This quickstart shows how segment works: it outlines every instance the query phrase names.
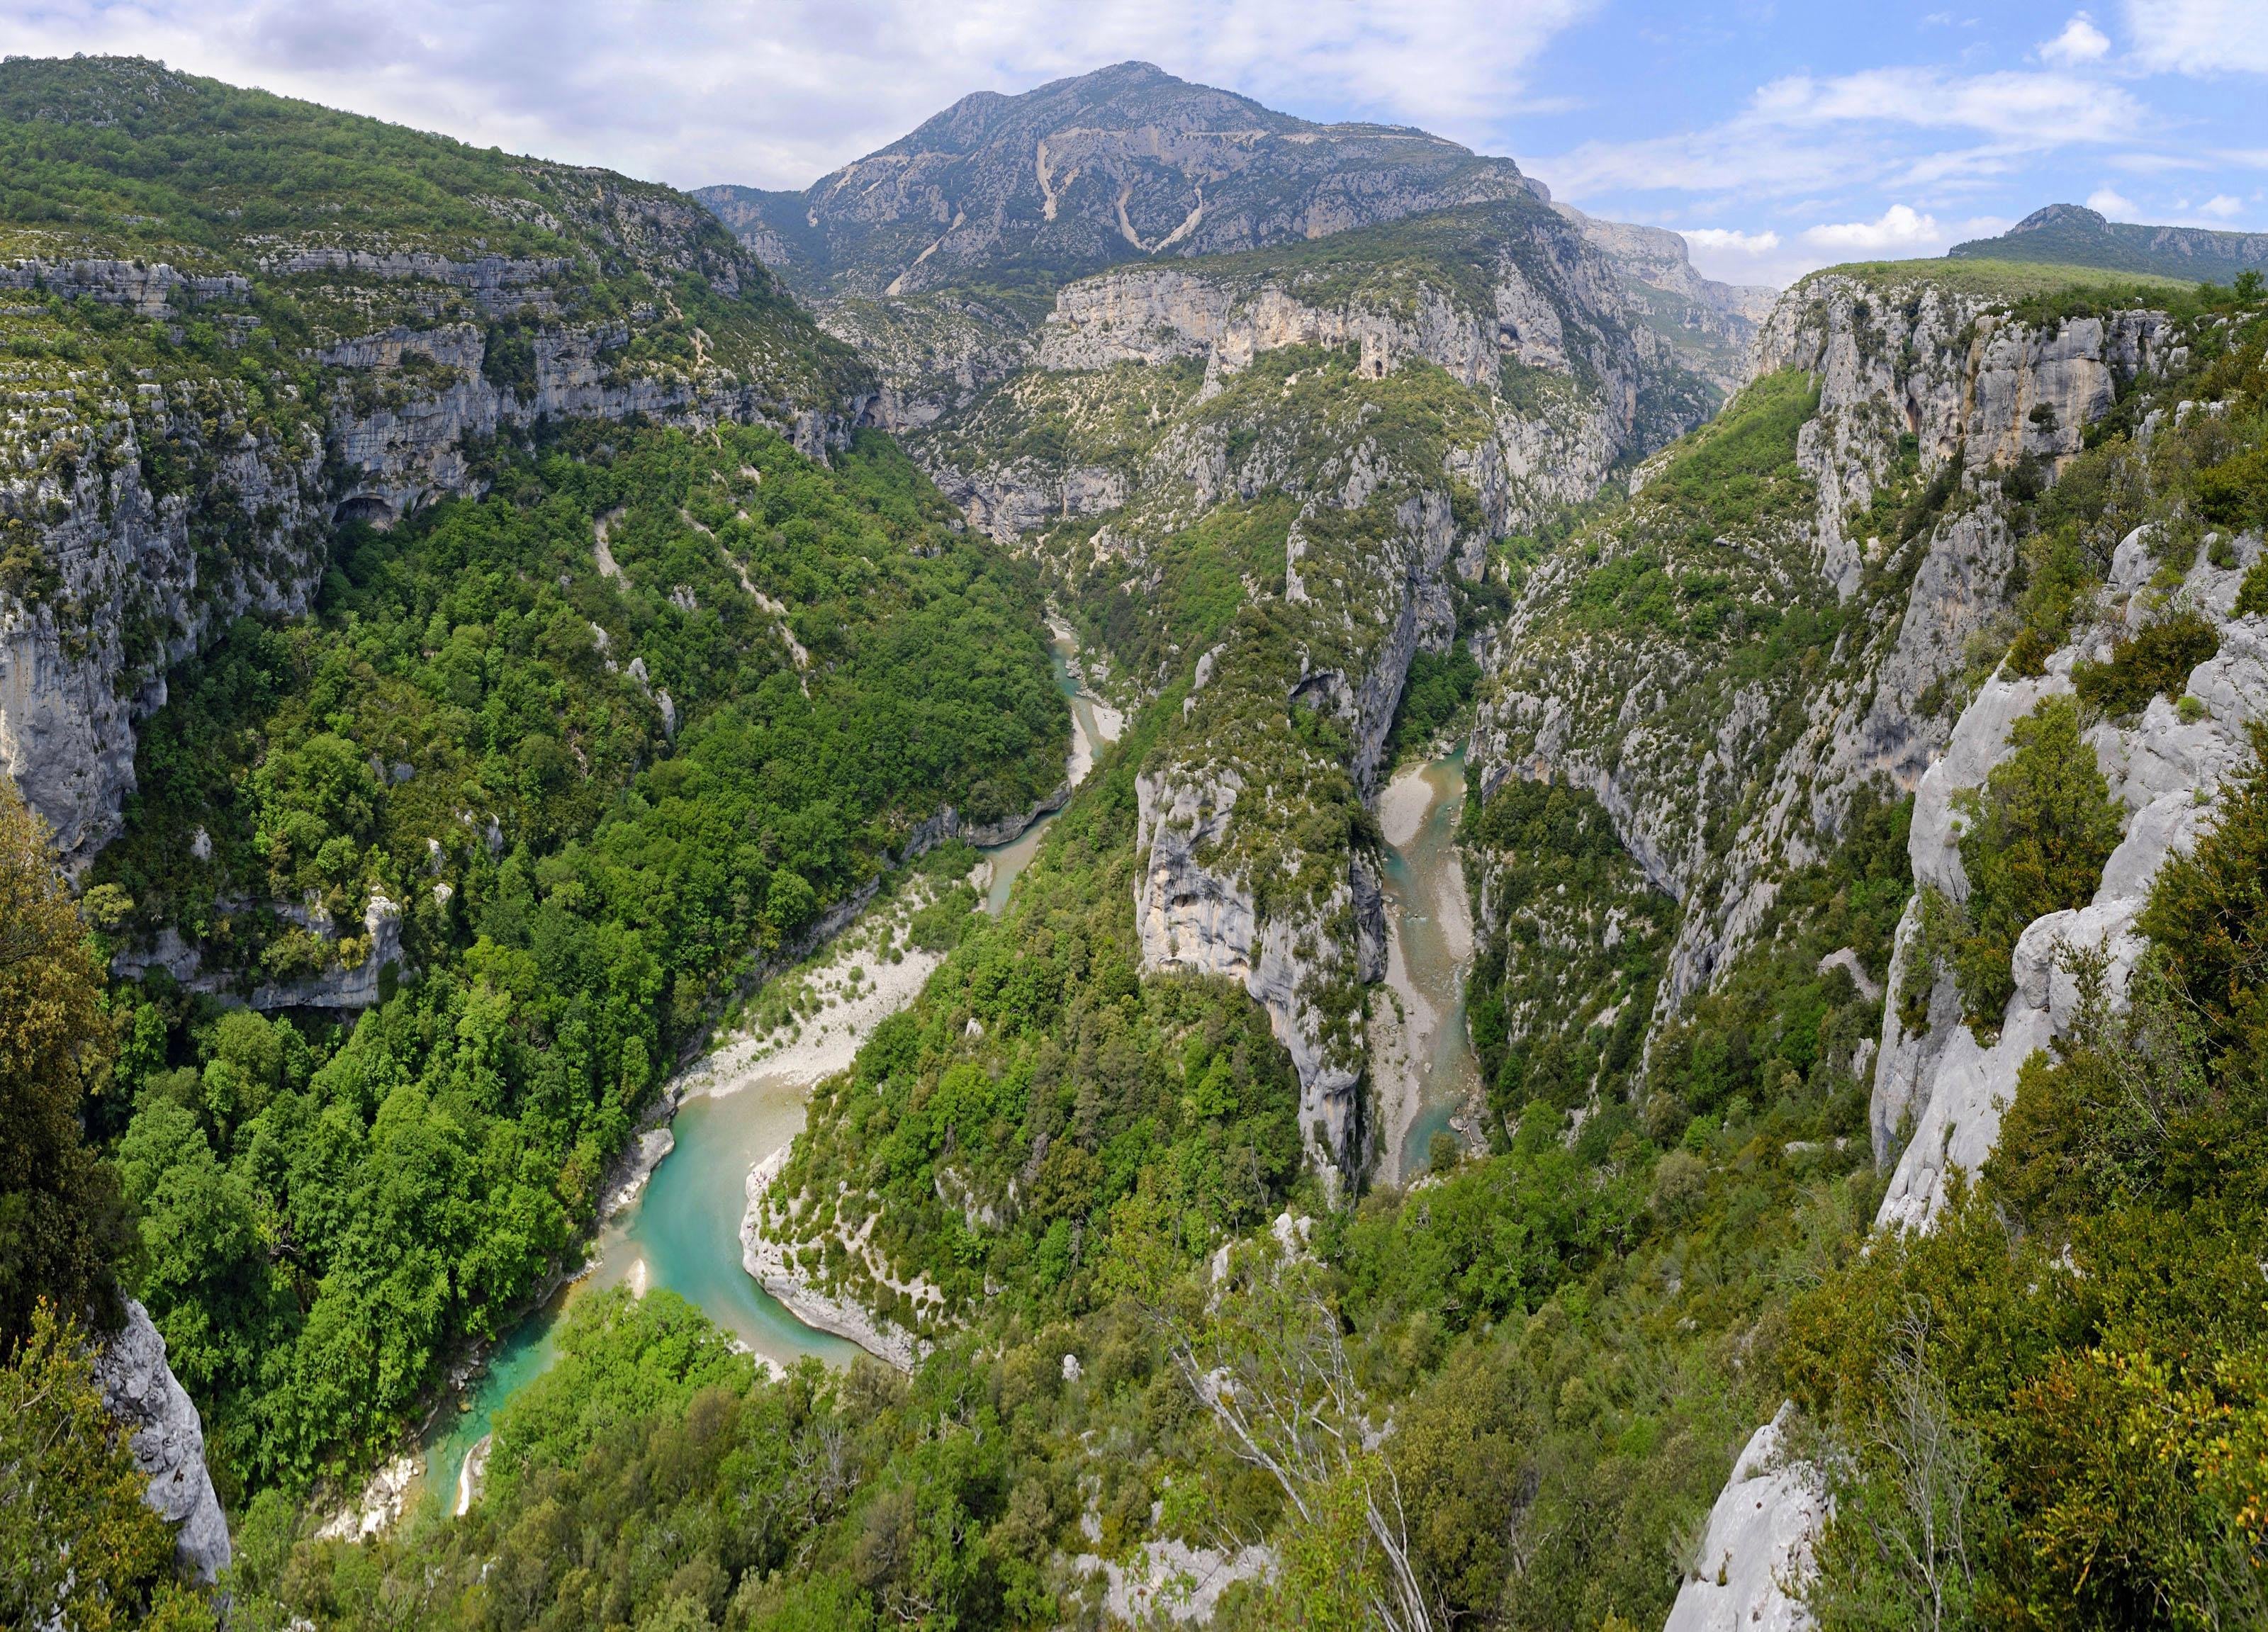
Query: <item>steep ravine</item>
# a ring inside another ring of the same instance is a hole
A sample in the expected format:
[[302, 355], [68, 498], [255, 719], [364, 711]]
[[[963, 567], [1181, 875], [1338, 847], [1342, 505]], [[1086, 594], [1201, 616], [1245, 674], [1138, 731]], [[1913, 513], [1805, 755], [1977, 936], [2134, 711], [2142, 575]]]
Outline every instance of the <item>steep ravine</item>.
[[[486, 1356], [469, 1385], [429, 1430], [419, 1462], [424, 1489], [460, 1512], [476, 1491], [496, 1413], [557, 1359], [557, 1327], [575, 1298], [615, 1285], [677, 1291], [777, 1370], [808, 1355], [838, 1365], [861, 1347], [894, 1364], [909, 1367], [915, 1354], [900, 1335], [854, 1307], [824, 1297], [767, 1257], [755, 1222], [765, 1179], [803, 1127], [805, 1101], [814, 1083], [844, 1069], [880, 1022], [912, 1003], [940, 958], [911, 944], [908, 923], [932, 893], [919, 885], [850, 922], [803, 967], [776, 975], [814, 992], [818, 1012], [778, 1033], [736, 1035], [671, 1084], [663, 1098], [666, 1116], [644, 1136], [644, 1159], [632, 1158], [584, 1269]], [[1088, 694], [1078, 675], [1076, 638], [1060, 631], [1051, 651], [1058, 684], [1074, 708], [1074, 734], [1066, 781], [1075, 788], [1122, 727], [1116, 713]], [[1020, 832], [984, 849], [978, 871], [987, 910], [997, 915], [1055, 812], [1039, 812]], [[413, 1491], [397, 1477], [377, 1483], [357, 1507], [357, 1523], [387, 1518]], [[897, 962], [880, 953], [884, 944], [895, 948]]]
[[1389, 782], [1379, 799], [1379, 822], [1386, 849], [1382, 881], [1388, 943], [1386, 980], [1372, 991], [1370, 1083], [1379, 1107], [1381, 1143], [1377, 1178], [1387, 1183], [1403, 1184], [1426, 1168], [1435, 1138], [1447, 1133], [1462, 1152], [1478, 1140], [1479, 1077], [1468, 1030], [1464, 987], [1473, 958], [1473, 922], [1456, 832], [1466, 791], [1462, 751], [1404, 768]]

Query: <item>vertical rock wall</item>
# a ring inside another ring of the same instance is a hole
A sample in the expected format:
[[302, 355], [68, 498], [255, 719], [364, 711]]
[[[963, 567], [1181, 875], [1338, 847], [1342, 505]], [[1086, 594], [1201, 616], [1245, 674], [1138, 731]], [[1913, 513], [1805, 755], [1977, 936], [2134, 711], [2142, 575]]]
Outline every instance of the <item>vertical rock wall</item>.
[[128, 1427], [131, 1454], [150, 1481], [146, 1500], [151, 1508], [176, 1526], [176, 1551], [182, 1568], [199, 1582], [210, 1584], [230, 1565], [233, 1554], [227, 1524], [203, 1460], [203, 1438], [199, 1414], [166, 1364], [165, 1342], [139, 1301], [128, 1300], [126, 1325], [95, 1357], [94, 1378], [107, 1408]]

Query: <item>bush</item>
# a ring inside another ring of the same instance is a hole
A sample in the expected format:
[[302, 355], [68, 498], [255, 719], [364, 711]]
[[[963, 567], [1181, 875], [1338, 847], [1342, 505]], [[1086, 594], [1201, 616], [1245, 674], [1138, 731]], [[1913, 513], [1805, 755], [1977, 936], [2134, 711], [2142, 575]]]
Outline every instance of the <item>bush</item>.
[[2011, 959], [2017, 939], [2030, 923], [2043, 915], [2082, 906], [2095, 893], [2105, 862], [2119, 841], [2124, 820], [2080, 734], [2078, 710], [2069, 698], [2050, 698], [2010, 730], [2015, 754], [1992, 773], [1983, 789], [1957, 797], [1956, 806], [1969, 820], [1959, 847], [1970, 890], [1954, 937], [1952, 959], [1970, 1024], [1996, 1025], [2014, 989]]
[[2176, 699], [2185, 691], [2191, 671], [2219, 651], [2220, 636], [2212, 622], [2194, 612], [2183, 611], [2154, 621], [2133, 636], [2117, 640], [2109, 663], [2080, 662], [2073, 671], [2073, 687], [2081, 701], [2108, 715], [2122, 717], [2139, 712], [2154, 695]]

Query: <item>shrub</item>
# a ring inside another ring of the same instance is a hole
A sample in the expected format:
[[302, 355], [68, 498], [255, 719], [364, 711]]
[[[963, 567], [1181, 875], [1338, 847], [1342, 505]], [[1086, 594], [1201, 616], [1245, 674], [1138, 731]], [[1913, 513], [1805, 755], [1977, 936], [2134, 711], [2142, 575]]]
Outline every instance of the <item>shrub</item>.
[[2123, 827], [2123, 816], [2080, 732], [2078, 709], [2069, 698], [2050, 698], [2010, 730], [2015, 754], [1992, 772], [1983, 789], [1959, 797], [1957, 805], [1970, 820], [1959, 845], [1970, 889], [1952, 959], [1971, 1025], [1995, 1024], [2014, 989], [2010, 962], [2017, 938], [2036, 917], [2082, 905], [2092, 897]]
[[2081, 701], [2111, 716], [2128, 716], [2143, 709], [2154, 695], [2176, 699], [2184, 692], [2191, 671], [2219, 651], [2220, 636], [2213, 623], [2195, 612], [2183, 611], [2156, 621], [2134, 635], [2117, 641], [2108, 664], [2080, 662], [2073, 667], [2073, 685]]

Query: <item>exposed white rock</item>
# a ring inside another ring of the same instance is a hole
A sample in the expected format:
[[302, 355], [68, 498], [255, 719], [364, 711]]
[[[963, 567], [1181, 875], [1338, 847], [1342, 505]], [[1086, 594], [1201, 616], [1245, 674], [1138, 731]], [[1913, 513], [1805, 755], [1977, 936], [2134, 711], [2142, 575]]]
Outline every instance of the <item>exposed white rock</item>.
[[107, 1408], [129, 1427], [130, 1453], [151, 1482], [144, 1500], [166, 1520], [176, 1525], [176, 1551], [181, 1565], [199, 1581], [210, 1584], [231, 1564], [232, 1555], [229, 1529], [203, 1459], [204, 1444], [199, 1414], [166, 1364], [165, 1342], [140, 1302], [129, 1299], [124, 1327], [95, 1355], [92, 1375]]
[[385, 1533], [398, 1520], [420, 1470], [420, 1460], [415, 1454], [403, 1453], [377, 1468], [357, 1498], [342, 1507], [317, 1531], [318, 1539], [358, 1542]]
[[1209, 1624], [1226, 1588], [1241, 1581], [1269, 1579], [1277, 1566], [1272, 1550], [1256, 1544], [1228, 1554], [1169, 1538], [1145, 1543], [1130, 1563], [1122, 1565], [1093, 1554], [1080, 1554], [1071, 1562], [1074, 1571], [1103, 1578], [1103, 1609], [1112, 1622], [1130, 1626]]
[[[2207, 702], [2204, 714], [2190, 720], [2162, 697], [2154, 697], [2131, 725], [2099, 722], [2088, 737], [2111, 792], [2129, 815], [2090, 902], [2035, 920], [2021, 935], [2011, 960], [2015, 987], [1992, 1045], [1981, 1044], [1962, 1020], [1950, 976], [1937, 977], [1924, 1031], [1907, 1035], [1896, 1003], [1887, 1005], [1869, 1116], [1879, 1161], [1898, 1154], [1877, 1220], [1879, 1227], [1929, 1228], [1955, 1170], [1973, 1173], [1990, 1155], [2024, 1061], [2072, 1028], [2080, 1001], [2073, 954], [2101, 959], [2104, 997], [2117, 1005], [2145, 945], [2134, 929], [2166, 858], [2189, 851], [2211, 822], [2217, 788], [2251, 757], [2246, 723], [2268, 717], [2268, 629], [2259, 617], [2229, 617], [2244, 569], [2260, 557], [2258, 539], [2237, 540], [2235, 568], [2216, 569], [2202, 551], [2173, 599], [2210, 619], [2220, 630], [2220, 650], [2191, 674], [2188, 693]], [[2045, 697], [2069, 691], [2072, 663], [2109, 644], [2104, 629], [2121, 629], [2153, 567], [2139, 532], [2119, 546], [2095, 629], [2082, 629], [2037, 680], [1991, 679], [1959, 719], [1945, 757], [1929, 769], [1917, 791], [1909, 848], [1916, 882], [1963, 901], [1969, 888], [1957, 851], [1962, 825], [1954, 796], [1981, 783], [2009, 755], [2008, 728]], [[1893, 961], [1893, 988], [1907, 978], [1921, 908], [1918, 895], [1902, 922]]]
[[[523, 391], [497, 385], [484, 374], [487, 339], [480, 324], [460, 321], [394, 327], [329, 345], [318, 358], [331, 372], [326, 394], [294, 415], [256, 406], [229, 375], [123, 386], [97, 375], [77, 376], [71, 392], [0, 392], [24, 410], [0, 415], [0, 511], [39, 518], [38, 546], [62, 583], [33, 606], [0, 595], [0, 768], [52, 827], [66, 866], [78, 871], [117, 830], [121, 804], [134, 785], [135, 725], [166, 702], [165, 672], [247, 609], [293, 618], [307, 613], [325, 564], [327, 525], [335, 518], [389, 526], [419, 504], [478, 487], [465, 445], [547, 419], [632, 417], [697, 428], [728, 420], [771, 423], [814, 456], [847, 438], [850, 418], [781, 401], [766, 386], [709, 365], [659, 372], [619, 367], [625, 326], [566, 324], [553, 280], [568, 274], [569, 261], [488, 256], [457, 261], [429, 252], [321, 245], [277, 247], [261, 264], [271, 275], [313, 271], [465, 290], [484, 314], [534, 317], [533, 375]], [[161, 263], [17, 261], [0, 268], [0, 288], [46, 287], [167, 318], [175, 298], [240, 302], [251, 289], [242, 273], [185, 276]], [[632, 233], [668, 235], [707, 225], [698, 212], [657, 196], [612, 195], [600, 207]], [[172, 466], [195, 472], [195, 487], [152, 492], [144, 472]], [[739, 288], [739, 271], [720, 261], [703, 269], [726, 292]], [[249, 314], [223, 313], [223, 324], [251, 323]]]
[[1831, 1500], [1817, 1471], [1807, 1464], [1786, 1462], [1782, 1443], [1793, 1406], [1785, 1403], [1771, 1422], [1758, 1429], [1742, 1452], [1712, 1511], [1705, 1537], [1667, 1620], [1663, 1632], [1799, 1632], [1815, 1624], [1798, 1594], [1815, 1569], [1813, 1549], [1819, 1532], [1831, 1511]]
[[[911, 1372], [929, 1347], [925, 1342], [850, 1300], [824, 1293], [807, 1281], [792, 1260], [792, 1249], [768, 1229], [770, 1194], [786, 1166], [792, 1147], [784, 1147], [752, 1169], [746, 1182], [747, 1207], [740, 1229], [744, 1268], [805, 1325], [843, 1337], [902, 1371]], [[863, 1251], [863, 1234], [853, 1245]]]
[[[1535, 658], [1526, 635], [1575, 590], [1588, 563], [1550, 559], [1530, 574], [1507, 627], [1490, 645], [1492, 685], [1471, 742], [1471, 763], [1484, 796], [1507, 775], [1553, 776], [1596, 794], [1649, 879], [1688, 906], [1669, 954], [1657, 1027], [1715, 977], [1765, 922], [1785, 871], [1832, 846], [1857, 789], [1875, 783], [1912, 790], [1940, 754], [1955, 759], [1947, 693], [1960, 681], [1971, 643], [2006, 607], [2016, 561], [1996, 474], [2020, 455], [2054, 463], [2080, 450], [2086, 424], [2109, 407], [2117, 384], [2169, 357], [2166, 314], [2140, 309], [2049, 329], [2030, 327], [1925, 280], [1887, 289], [1842, 274], [1820, 274], [1784, 295], [1757, 337], [1755, 371], [1808, 370], [1819, 386], [1819, 410], [1798, 436], [1798, 464], [1818, 488], [1808, 535], [1815, 570], [1845, 599], [1858, 592], [1874, 541], [1855, 524], [1898, 465], [1902, 437], [1912, 436], [1923, 476], [1951, 480], [1954, 459], [1963, 461], [1956, 500], [1927, 534], [1900, 548], [1921, 552], [1902, 600], [1874, 602], [1845, 634], [1824, 677], [1804, 683], [1802, 729], [1792, 744], [1776, 729], [1785, 675], [1730, 691], [1708, 739], [1670, 722], [1673, 701], [1696, 679], [1678, 643], [1634, 654], [1636, 665], [1588, 662], [1581, 651]], [[1712, 843], [1705, 813], [1743, 802], [1753, 810], [1729, 847]], [[1911, 1070], [1917, 1062], [1885, 1043], [1876, 1070]]]
[[[81, 870], [118, 828], [121, 801], [134, 787], [135, 724], [166, 701], [165, 670], [244, 610], [296, 616], [306, 612], [323, 565], [320, 447], [309, 437], [258, 426], [239, 386], [176, 381], [166, 390], [80, 408], [85, 419], [40, 413], [0, 433], [0, 510], [41, 516], [37, 546], [59, 577], [57, 589], [30, 606], [0, 593], [0, 765], [32, 808], [49, 822], [66, 867]], [[144, 483], [145, 456], [162, 445], [209, 471], [198, 490], [154, 492]], [[204, 518], [217, 509], [252, 518], [251, 535], [241, 550], [215, 548]], [[129, 655], [130, 629], [156, 634], [153, 649]]]

